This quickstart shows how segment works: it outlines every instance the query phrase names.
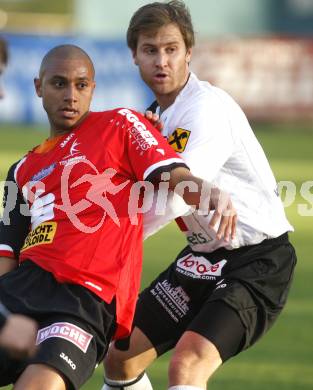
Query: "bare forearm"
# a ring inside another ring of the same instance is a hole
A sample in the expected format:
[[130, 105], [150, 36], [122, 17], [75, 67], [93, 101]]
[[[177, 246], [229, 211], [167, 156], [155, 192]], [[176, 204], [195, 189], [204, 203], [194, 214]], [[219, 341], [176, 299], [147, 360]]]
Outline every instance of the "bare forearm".
[[195, 206], [197, 210], [200, 207], [201, 195], [206, 195], [202, 190], [208, 191], [212, 186], [201, 179], [192, 175], [188, 169], [184, 168], [178, 168], [171, 171], [170, 182], [169, 180], [170, 189], [176, 192], [183, 197], [184, 200], [188, 205]]
[[18, 261], [12, 258], [6, 257], [0, 257], [0, 276], [13, 270], [18, 266]]
[[176, 168], [171, 171], [169, 185], [170, 189], [182, 196], [184, 200], [188, 205], [193, 206], [200, 211], [202, 215], [207, 215], [211, 210], [215, 210], [210, 220], [209, 225], [212, 228], [216, 228], [217, 232], [217, 240], [223, 237], [227, 242], [231, 236], [232, 240], [235, 236], [237, 217], [237, 213], [233, 206], [229, 195], [212, 184], [192, 175], [186, 168]]

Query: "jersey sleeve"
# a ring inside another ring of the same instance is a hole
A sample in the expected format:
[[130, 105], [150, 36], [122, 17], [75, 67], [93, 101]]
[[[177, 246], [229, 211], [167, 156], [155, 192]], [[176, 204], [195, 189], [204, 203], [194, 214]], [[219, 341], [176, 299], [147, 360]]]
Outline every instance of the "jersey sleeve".
[[14, 175], [14, 173], [18, 163], [15, 163], [10, 169], [8, 173], [4, 188], [3, 205], [3, 214], [2, 219], [0, 222], [0, 256], [7, 257], [18, 258], [21, 249], [30, 227], [30, 216], [24, 216], [21, 212], [22, 208], [26, 206], [22, 195], [17, 185]]
[[178, 128], [173, 131], [168, 137], [168, 141], [173, 148], [177, 151], [187, 164], [193, 174], [211, 182], [231, 155], [234, 148], [234, 141], [230, 124], [228, 119], [227, 108], [222, 105], [222, 102], [215, 98], [211, 98], [206, 96], [202, 97], [197, 98], [183, 116]]
[[163, 172], [169, 172], [173, 169], [180, 166], [188, 168], [182, 159], [168, 144], [166, 140], [141, 114], [127, 109], [122, 109], [117, 112], [124, 117], [125, 121], [124, 123], [126, 131], [124, 139], [124, 147], [127, 152], [130, 164], [137, 180], [142, 181], [140, 180], [152, 181]]

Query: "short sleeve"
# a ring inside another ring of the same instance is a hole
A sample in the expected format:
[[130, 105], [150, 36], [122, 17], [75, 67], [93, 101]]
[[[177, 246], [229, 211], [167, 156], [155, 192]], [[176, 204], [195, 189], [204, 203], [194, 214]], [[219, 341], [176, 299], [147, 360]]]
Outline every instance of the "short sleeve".
[[179, 124], [179, 128], [175, 129], [173, 133], [169, 135], [168, 141], [175, 150], [177, 150], [188, 166], [193, 174], [209, 181], [213, 180], [221, 168], [232, 154], [234, 147], [234, 143], [231, 126], [228, 117], [227, 110], [217, 96], [200, 96], [192, 102], [192, 104], [188, 109]]
[[118, 112], [124, 119], [122, 126], [125, 126], [124, 130], [124, 148], [128, 155], [129, 162], [136, 177], [139, 181], [143, 180], [152, 181], [155, 177], [163, 172], [168, 172], [175, 168], [180, 166], [187, 167], [181, 157], [177, 155], [175, 151], [169, 146], [165, 138], [139, 113], [126, 109], [120, 109]]
[[3, 207], [3, 215], [0, 224], [0, 256], [18, 258], [20, 250], [29, 231], [30, 223], [30, 217], [21, 214], [21, 206], [26, 204], [15, 180], [14, 173], [18, 163], [15, 163], [10, 169], [7, 176], [4, 188]]

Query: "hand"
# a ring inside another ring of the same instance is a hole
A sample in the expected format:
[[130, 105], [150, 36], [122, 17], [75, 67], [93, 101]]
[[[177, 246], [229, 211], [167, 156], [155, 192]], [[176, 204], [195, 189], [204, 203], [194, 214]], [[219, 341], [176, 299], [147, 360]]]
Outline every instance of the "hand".
[[17, 314], [11, 314], [8, 318], [0, 333], [0, 345], [9, 352], [12, 357], [20, 359], [32, 356], [35, 354], [37, 348], [36, 343], [37, 332], [38, 328], [36, 322], [29, 318], [25, 316]]
[[225, 241], [229, 241], [230, 238], [233, 239], [235, 238], [237, 219], [237, 213], [235, 209], [232, 204], [229, 194], [223, 191], [216, 187], [212, 187], [210, 194], [210, 210], [214, 209], [214, 212], [209, 224], [209, 226], [213, 229], [217, 222], [220, 220], [216, 238], [219, 239], [224, 238]]
[[163, 122], [161, 120], [160, 122], [159, 115], [157, 114], [151, 112], [153, 111], [146, 111], [145, 114], [146, 119], [160, 132], [161, 132], [164, 126]]
[[218, 240], [223, 238], [226, 241], [228, 241], [235, 238], [237, 218], [237, 213], [232, 204], [229, 194], [221, 190], [215, 186], [197, 177], [192, 175], [188, 169], [184, 167], [178, 167], [171, 170], [170, 174], [169, 189], [173, 190], [184, 199], [185, 203], [200, 211], [202, 215], [208, 215], [211, 210], [215, 210], [209, 223], [209, 227], [215, 231], [215, 226], [219, 221], [216, 237]]

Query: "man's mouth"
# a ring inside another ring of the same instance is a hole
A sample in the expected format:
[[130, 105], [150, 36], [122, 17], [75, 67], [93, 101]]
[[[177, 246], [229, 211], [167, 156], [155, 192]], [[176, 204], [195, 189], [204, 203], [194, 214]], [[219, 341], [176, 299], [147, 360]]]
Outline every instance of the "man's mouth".
[[168, 74], [160, 72], [158, 73], [156, 73], [154, 77], [154, 79], [161, 82], [165, 81], [168, 77]]
[[69, 119], [74, 117], [78, 114], [78, 110], [75, 109], [71, 107], [62, 107], [60, 110], [61, 114], [62, 112], [63, 117], [68, 118], [69, 118]]

